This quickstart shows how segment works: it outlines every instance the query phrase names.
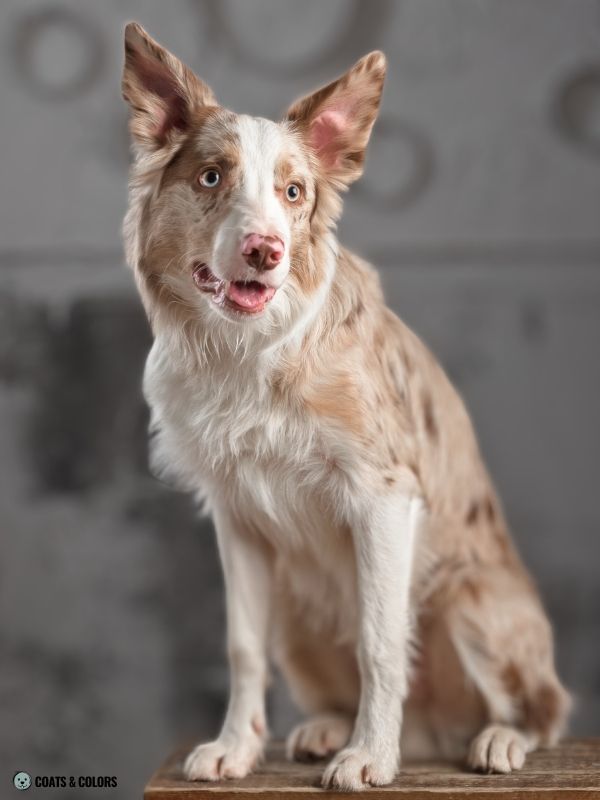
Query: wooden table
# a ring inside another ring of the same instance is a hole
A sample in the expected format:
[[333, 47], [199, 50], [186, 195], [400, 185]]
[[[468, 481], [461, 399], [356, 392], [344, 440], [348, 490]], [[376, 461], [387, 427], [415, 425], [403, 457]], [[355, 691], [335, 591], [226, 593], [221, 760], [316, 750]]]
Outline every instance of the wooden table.
[[[542, 750], [528, 756], [525, 767], [520, 771], [505, 776], [475, 774], [464, 771], [461, 765], [442, 763], [405, 764], [397, 780], [389, 787], [370, 789], [362, 793], [372, 798], [424, 800], [528, 800], [556, 798], [562, 800], [600, 799], [600, 738], [567, 741], [552, 750]], [[303, 764], [291, 763], [284, 760], [282, 746], [275, 744], [270, 748], [266, 762], [255, 774], [241, 780], [212, 783], [190, 783], [182, 780], [181, 769], [182, 761], [189, 748], [181, 749], [174, 753], [154, 775], [146, 787], [144, 795], [145, 800], [279, 800], [286, 798], [302, 800], [321, 794], [331, 798], [350, 798], [347, 794], [319, 789], [319, 782], [323, 767], [323, 763]]]

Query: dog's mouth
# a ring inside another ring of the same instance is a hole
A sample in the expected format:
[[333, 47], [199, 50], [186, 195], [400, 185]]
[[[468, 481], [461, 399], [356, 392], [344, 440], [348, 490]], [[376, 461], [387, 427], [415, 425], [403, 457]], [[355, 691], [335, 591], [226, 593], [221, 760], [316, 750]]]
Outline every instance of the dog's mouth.
[[195, 265], [192, 273], [194, 282], [200, 291], [211, 294], [214, 303], [221, 306], [225, 305], [239, 313], [248, 314], [257, 314], [263, 311], [268, 302], [272, 299], [276, 292], [276, 288], [262, 284], [257, 280], [247, 281], [228, 281], [217, 278], [205, 262]]

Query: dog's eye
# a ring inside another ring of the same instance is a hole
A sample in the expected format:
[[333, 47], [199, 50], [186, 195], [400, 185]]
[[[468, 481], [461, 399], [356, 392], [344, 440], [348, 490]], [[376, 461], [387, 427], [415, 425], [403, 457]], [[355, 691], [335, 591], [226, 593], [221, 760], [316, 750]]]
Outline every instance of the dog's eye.
[[200, 184], [204, 187], [212, 189], [219, 185], [221, 178], [219, 171], [214, 168], [210, 168], [201, 173], [198, 179]]
[[296, 202], [300, 197], [301, 192], [299, 186], [296, 184], [292, 183], [287, 186], [286, 191], [286, 198], [291, 202]]

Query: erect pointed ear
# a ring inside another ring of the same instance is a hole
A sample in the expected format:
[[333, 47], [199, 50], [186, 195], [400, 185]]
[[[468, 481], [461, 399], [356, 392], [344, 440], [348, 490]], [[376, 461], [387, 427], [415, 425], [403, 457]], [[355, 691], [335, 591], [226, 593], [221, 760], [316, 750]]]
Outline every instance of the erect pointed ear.
[[314, 150], [325, 173], [339, 186], [346, 186], [362, 175], [365, 152], [372, 128], [377, 116], [386, 72], [386, 60], [383, 52], [375, 51], [362, 58], [343, 76], [310, 95], [294, 103], [288, 111], [287, 118], [302, 134], [309, 146]]
[[131, 22], [125, 27], [125, 60], [122, 83], [123, 98], [129, 103], [131, 111], [130, 130], [136, 144], [146, 151], [154, 151], [166, 145], [177, 132], [185, 131], [190, 122], [191, 112], [202, 106], [216, 106], [217, 102], [211, 90], [186, 67], [182, 62], [152, 39], [139, 24]]

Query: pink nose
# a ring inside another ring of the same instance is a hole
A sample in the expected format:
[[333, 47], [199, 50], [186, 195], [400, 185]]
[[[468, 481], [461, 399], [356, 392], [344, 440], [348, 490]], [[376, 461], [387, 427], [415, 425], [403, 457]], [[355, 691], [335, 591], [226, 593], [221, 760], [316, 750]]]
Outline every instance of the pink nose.
[[273, 269], [279, 264], [283, 257], [284, 253], [284, 245], [281, 239], [275, 236], [265, 236], [255, 233], [250, 233], [244, 239], [242, 245], [242, 255], [248, 264], [258, 270], [268, 270]]

